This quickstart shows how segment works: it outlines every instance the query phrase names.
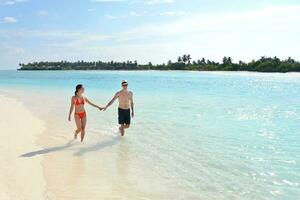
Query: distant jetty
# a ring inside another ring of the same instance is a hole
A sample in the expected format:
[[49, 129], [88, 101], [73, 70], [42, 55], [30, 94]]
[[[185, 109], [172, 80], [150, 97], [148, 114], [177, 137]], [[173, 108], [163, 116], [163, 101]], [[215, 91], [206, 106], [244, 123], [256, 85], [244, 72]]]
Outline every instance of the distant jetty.
[[83, 61], [71, 62], [66, 61], [54, 62], [43, 61], [24, 64], [22, 63], [19, 64], [20, 68], [17, 70], [176, 70], [199, 71], [242, 71], [265, 72], [300, 72], [300, 62], [293, 59], [289, 57], [285, 60], [281, 60], [276, 57], [262, 57], [257, 60], [253, 60], [247, 63], [242, 61], [235, 63], [233, 62], [231, 57], [224, 57], [221, 63], [212, 61], [204, 58], [196, 60], [192, 60], [190, 55], [179, 56], [175, 63], [170, 60], [166, 63], [153, 65], [150, 61], [148, 64], [140, 64], [136, 61], [117, 62], [113, 61], [109, 62], [96, 61], [90, 62]]

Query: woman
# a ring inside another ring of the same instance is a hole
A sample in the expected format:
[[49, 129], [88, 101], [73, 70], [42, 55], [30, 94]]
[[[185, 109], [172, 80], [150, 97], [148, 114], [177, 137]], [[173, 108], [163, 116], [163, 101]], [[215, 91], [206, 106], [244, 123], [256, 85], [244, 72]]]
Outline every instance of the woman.
[[69, 114], [69, 121], [71, 121], [71, 115], [75, 106], [75, 112], [74, 116], [77, 129], [74, 134], [74, 139], [77, 139], [77, 135], [81, 132], [81, 142], [83, 141], [85, 134], [86, 123], [87, 119], [86, 112], [84, 106], [85, 102], [86, 102], [92, 106], [99, 109], [100, 111], [104, 108], [102, 108], [96, 105], [91, 102], [85, 97], [83, 96], [84, 90], [84, 88], [82, 84], [80, 84], [76, 86], [76, 88], [75, 95], [73, 96], [71, 100], [71, 104]]

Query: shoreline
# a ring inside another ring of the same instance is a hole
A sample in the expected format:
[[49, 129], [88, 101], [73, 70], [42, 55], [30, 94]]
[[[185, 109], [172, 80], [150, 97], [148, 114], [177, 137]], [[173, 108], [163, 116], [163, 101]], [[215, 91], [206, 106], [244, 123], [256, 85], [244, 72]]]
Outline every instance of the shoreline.
[[107, 71], [132, 72], [139, 72], [139, 71], [143, 72], [147, 71], [154, 72], [152, 71], [165, 72], [239, 72], [252, 73], [271, 74], [277, 73], [280, 74], [296, 73], [300, 73], [299, 71], [291, 71], [283, 72], [277, 71], [271, 72], [265, 71], [267, 72], [261, 71], [256, 71], [238, 70], [199, 70], [171, 70], [173, 69], [167, 70], [106, 70], [88, 69], [85, 70], [81, 69], [77, 70], [73, 69], [69, 70], [48, 70], [50, 69], [44, 70], [25, 69], [14, 69], [17, 71], [56, 71], [61, 71], [65, 72], [72, 71], [72, 72], [77, 71]]
[[[6, 96], [0, 95], [0, 108], [4, 116], [0, 120], [0, 125], [2, 129], [2, 139], [4, 141], [0, 147], [0, 153], [2, 157], [0, 161], [0, 168], [1, 172], [0, 179], [0, 199], [6, 200], [7, 199], [23, 199], [27, 200], [38, 199], [46, 199], [46, 180], [44, 177], [42, 163], [43, 157], [39, 156], [32, 156], [33, 152], [42, 148], [37, 143], [38, 136], [43, 133], [45, 129], [44, 122], [38, 118], [19, 100]], [[30, 185], [28, 181], [28, 180], [30, 180]]]
[[296, 71], [280, 72], [268, 72], [254, 71], [238, 70], [234, 71], [218, 70], [212, 71], [214, 70], [97, 70], [93, 69], [81, 70], [83, 69], [77, 70], [73, 70], [75, 69], [69, 70], [26, 70], [15, 68], [17, 69], [4, 69], [0, 70], [1, 71], [11, 71], [30, 72], [86, 72], [90, 71], [97, 72], [175, 72], [194, 73], [219, 73], [240, 73], [259, 74], [265, 74], [263, 75], [270, 74], [300, 74], [300, 72]]

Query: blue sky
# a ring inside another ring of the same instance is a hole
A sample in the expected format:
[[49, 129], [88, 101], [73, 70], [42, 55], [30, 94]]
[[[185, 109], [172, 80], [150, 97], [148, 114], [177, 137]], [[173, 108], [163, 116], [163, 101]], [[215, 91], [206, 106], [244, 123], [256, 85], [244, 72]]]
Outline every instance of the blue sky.
[[234, 61], [255, 59], [261, 56], [276, 56], [283, 58], [291, 56], [300, 61], [300, 0], [180, 0], [58, 0], [0, 0], [0, 69], [15, 69], [19, 63], [46, 60], [56, 61], [65, 60], [71, 61], [82, 60], [101, 60], [105, 61], [114, 60], [120, 61], [129, 60], [137, 60], [141, 63], [146, 63], [150, 61], [157, 63], [167, 62], [169, 59], [174, 60], [180, 55], [188, 53], [195, 59], [203, 57], [218, 61], [224, 56], [232, 56]]

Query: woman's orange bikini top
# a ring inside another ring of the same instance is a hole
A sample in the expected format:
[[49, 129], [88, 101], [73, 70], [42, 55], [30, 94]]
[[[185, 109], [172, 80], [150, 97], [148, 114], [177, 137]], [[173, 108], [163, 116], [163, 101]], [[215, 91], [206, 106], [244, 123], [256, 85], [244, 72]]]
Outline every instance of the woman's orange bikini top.
[[85, 101], [83, 97], [81, 101], [78, 100], [80, 99], [76, 98], [75, 103], [76, 106], [83, 105], [85, 104]]

